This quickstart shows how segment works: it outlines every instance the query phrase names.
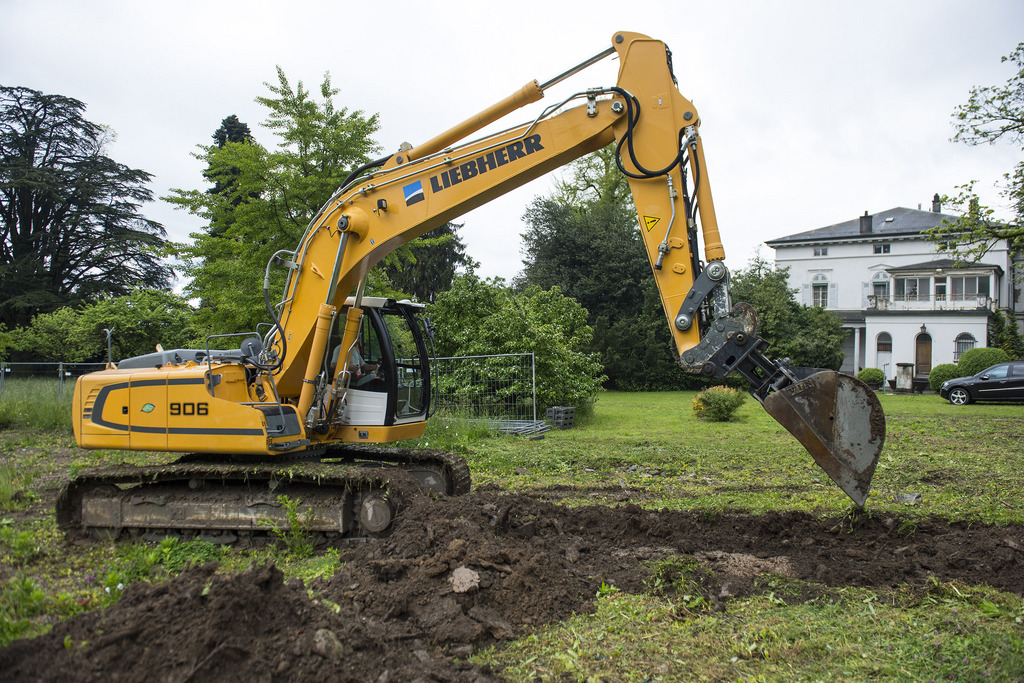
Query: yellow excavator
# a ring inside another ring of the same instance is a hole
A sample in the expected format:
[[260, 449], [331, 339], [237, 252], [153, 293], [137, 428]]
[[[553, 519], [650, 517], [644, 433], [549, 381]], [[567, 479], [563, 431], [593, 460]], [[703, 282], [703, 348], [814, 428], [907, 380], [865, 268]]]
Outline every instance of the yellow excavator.
[[[79, 378], [74, 395], [74, 433], [81, 448], [180, 452], [188, 455], [164, 466], [97, 468], [74, 478], [58, 497], [58, 521], [68, 534], [140, 534], [196, 533], [225, 543], [260, 533], [268, 524], [286, 523], [280, 496], [286, 493], [311, 511], [308, 527], [333, 537], [386, 534], [402, 504], [392, 480], [399, 475], [436, 494], [457, 495], [470, 490], [466, 462], [445, 452], [388, 448], [384, 444], [423, 435], [430, 406], [430, 371], [421, 304], [364, 296], [367, 273], [389, 252], [462, 214], [575, 159], [614, 143], [618, 168], [628, 178], [642, 235], [680, 364], [687, 371], [714, 379], [738, 372], [762, 406], [800, 441], [822, 468], [855, 503], [863, 507], [885, 435], [885, 419], [875, 394], [857, 379], [828, 370], [799, 381], [785, 361], [769, 361], [752, 306], [732, 301], [695, 106], [679, 92], [667, 45], [638, 33], [618, 32], [606, 50], [543, 84], [533, 80], [509, 97], [432, 139], [356, 169], [313, 219], [294, 251], [278, 252], [269, 262], [263, 288], [271, 324], [261, 333], [209, 338], [206, 349], [159, 350]], [[612, 54], [620, 59], [616, 85], [579, 92], [542, 110], [533, 120], [489, 134], [473, 135], [525, 105], [540, 100], [548, 88]], [[272, 305], [269, 290], [271, 268], [287, 271], [283, 297]]]

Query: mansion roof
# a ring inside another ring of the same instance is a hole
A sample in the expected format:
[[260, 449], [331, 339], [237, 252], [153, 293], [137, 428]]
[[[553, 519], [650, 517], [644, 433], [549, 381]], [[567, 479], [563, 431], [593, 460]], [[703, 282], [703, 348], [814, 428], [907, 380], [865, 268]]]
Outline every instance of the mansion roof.
[[[843, 241], [857, 239], [868, 240], [904, 236], [916, 236], [927, 230], [938, 226], [945, 220], [955, 220], [954, 216], [923, 210], [917, 210], [898, 207], [870, 215], [861, 216], [848, 221], [767, 241], [766, 244], [771, 247], [814, 242]], [[866, 224], [867, 230], [862, 227]]]

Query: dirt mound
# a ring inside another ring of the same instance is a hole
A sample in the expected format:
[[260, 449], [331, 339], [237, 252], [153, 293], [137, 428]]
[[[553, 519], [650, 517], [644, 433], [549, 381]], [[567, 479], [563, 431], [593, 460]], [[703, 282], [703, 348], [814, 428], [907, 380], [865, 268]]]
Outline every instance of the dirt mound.
[[238, 575], [216, 576], [214, 564], [185, 572], [172, 581], [160, 585], [138, 584], [128, 586], [121, 600], [107, 610], [76, 617], [34, 640], [18, 641], [0, 652], [0, 669], [5, 680], [128, 681], [270, 681], [275, 680], [402, 681], [435, 675], [440, 680], [478, 680], [487, 678], [472, 672], [460, 676], [460, 668], [445, 660], [433, 661], [426, 650], [417, 650], [409, 640], [398, 643], [389, 638], [383, 625], [362, 619], [351, 607], [338, 612], [311, 601], [300, 581], [284, 583], [281, 571], [272, 566], [254, 567]]
[[691, 512], [647, 511], [635, 506], [566, 508], [519, 496], [477, 494], [446, 501], [420, 500], [406, 512], [401, 525], [390, 538], [350, 549], [345, 567], [321, 592], [337, 604], [358, 604], [362, 615], [384, 622], [402, 634], [457, 653], [520, 633], [532, 626], [563, 620], [574, 612], [585, 611], [603, 582], [628, 592], [644, 590], [656, 561], [680, 555], [696, 558], [713, 572], [714, 582], [706, 588], [712, 601], [750, 592], [757, 577], [769, 572], [830, 586], [883, 586], [921, 582], [929, 576], [987, 584], [1020, 594], [1024, 592], [1024, 532], [1021, 528], [995, 529], [928, 520], [912, 526], [895, 519], [867, 517], [824, 523], [802, 513], [774, 513], [755, 517], [735, 515], [708, 516]]
[[312, 602], [299, 582], [284, 583], [274, 567], [257, 567], [235, 576], [215, 576], [212, 567], [192, 570], [163, 585], [131, 585], [120, 602], [103, 612], [78, 616], [34, 640], [17, 642], [0, 652], [0, 668], [10, 679], [125, 680], [416, 680], [471, 681], [492, 679], [492, 673], [460, 662], [476, 648], [518, 636], [532, 628], [586, 610], [602, 582], [626, 591], [644, 590], [656, 560], [681, 555], [697, 559], [710, 571], [702, 585], [712, 603], [751, 591], [757, 577], [767, 572], [808, 580], [821, 586], [921, 584], [928, 576], [986, 584], [1024, 595], [1024, 529], [972, 526], [933, 519], [915, 522], [868, 515], [826, 523], [796, 512], [751, 516], [646, 511], [635, 506], [564, 508], [525, 496], [475, 494], [448, 500], [418, 499], [406, 508], [392, 536], [346, 546], [343, 567], [332, 580], [314, 587], [320, 599]]

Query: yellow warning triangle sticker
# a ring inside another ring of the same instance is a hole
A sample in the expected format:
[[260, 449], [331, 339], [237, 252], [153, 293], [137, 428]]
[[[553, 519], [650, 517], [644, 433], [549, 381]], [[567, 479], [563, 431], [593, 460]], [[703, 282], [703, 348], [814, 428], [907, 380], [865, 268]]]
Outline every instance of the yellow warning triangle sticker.
[[660, 217], [649, 216], [645, 215], [643, 218], [645, 226], [648, 232], [660, 221]]

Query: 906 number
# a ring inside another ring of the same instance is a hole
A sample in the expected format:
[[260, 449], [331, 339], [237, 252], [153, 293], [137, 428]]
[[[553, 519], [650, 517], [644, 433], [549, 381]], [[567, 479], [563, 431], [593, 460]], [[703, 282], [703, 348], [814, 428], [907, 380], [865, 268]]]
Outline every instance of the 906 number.
[[203, 416], [208, 415], [208, 402], [202, 402], [197, 403], [187, 402], [183, 403], [173, 402], [169, 404], [170, 415], [175, 416]]

